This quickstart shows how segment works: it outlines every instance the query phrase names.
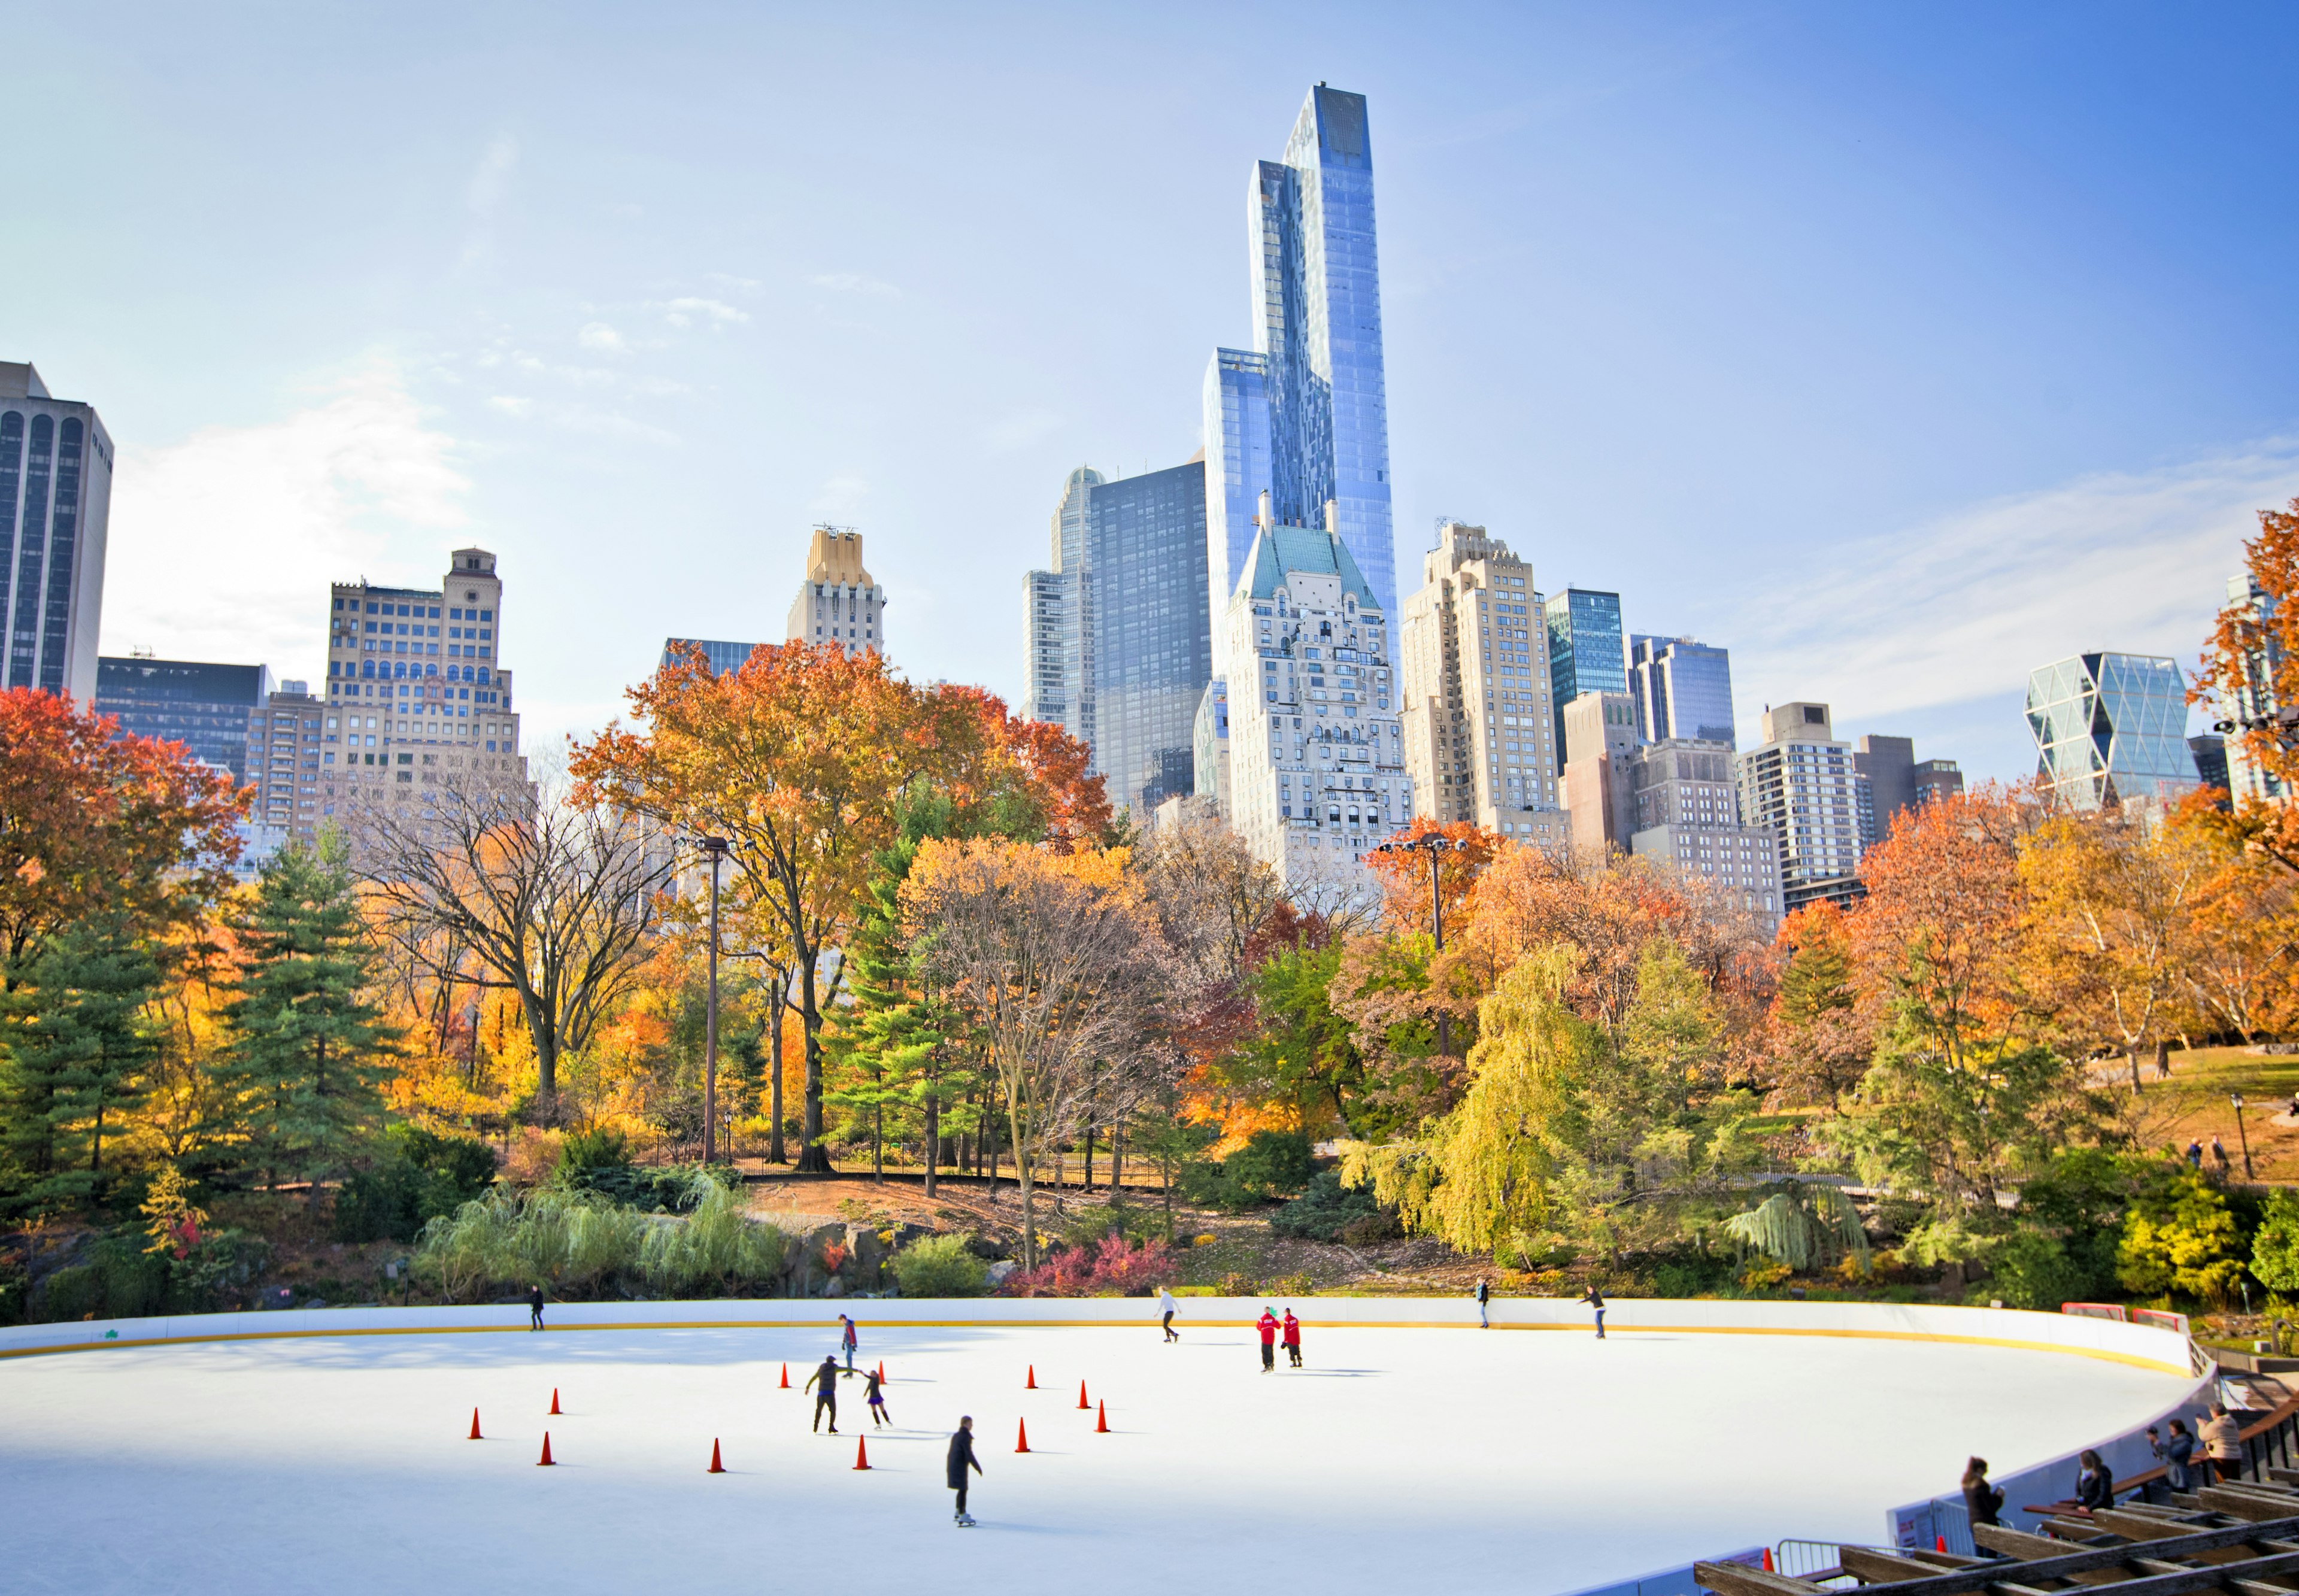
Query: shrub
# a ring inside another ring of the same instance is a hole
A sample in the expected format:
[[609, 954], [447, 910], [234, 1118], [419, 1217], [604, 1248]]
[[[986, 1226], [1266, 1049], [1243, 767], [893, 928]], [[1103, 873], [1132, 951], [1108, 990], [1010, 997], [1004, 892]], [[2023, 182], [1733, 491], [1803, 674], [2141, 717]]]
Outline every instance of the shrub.
[[1196, 1164], [1184, 1167], [1182, 1178], [1183, 1193], [1190, 1201], [1230, 1211], [1241, 1211], [1301, 1191], [1317, 1173], [1313, 1147], [1307, 1135], [1296, 1132], [1265, 1130], [1255, 1133], [1245, 1145], [1217, 1165]]
[[1097, 1248], [1066, 1248], [1057, 1251], [1034, 1269], [1015, 1271], [1000, 1287], [1000, 1294], [1020, 1297], [1069, 1297], [1144, 1294], [1175, 1272], [1174, 1255], [1164, 1244], [1146, 1242], [1134, 1248], [1122, 1235], [1109, 1234]]
[[618, 1128], [602, 1125], [590, 1130], [569, 1134], [561, 1143], [559, 1168], [561, 1172], [630, 1167], [628, 1137]]
[[2009, 1236], [1989, 1257], [1989, 1286], [1975, 1294], [1981, 1300], [2001, 1299], [2008, 1307], [2055, 1311], [2062, 1302], [2085, 1299], [2095, 1284], [2092, 1272], [2059, 1238], [2033, 1230], [2022, 1230]]
[[947, 1233], [921, 1239], [893, 1255], [891, 1265], [904, 1297], [973, 1297], [984, 1293], [988, 1266], [969, 1249], [967, 1237]]
[[2178, 1290], [2215, 1303], [2224, 1301], [2244, 1272], [2238, 1221], [2224, 1196], [2196, 1172], [2184, 1170], [2135, 1201], [2125, 1220], [2119, 1250], [2118, 1272], [2121, 1284], [2134, 1293], [2154, 1293]]
[[2251, 1269], [2253, 1276], [2271, 1291], [2283, 1293], [2299, 1290], [2299, 1200], [2287, 1192], [2279, 1190], [2269, 1193], [2262, 1223], [2253, 1240]]
[[338, 1240], [358, 1242], [388, 1239], [412, 1243], [430, 1219], [450, 1214], [481, 1193], [496, 1177], [493, 1151], [477, 1139], [436, 1135], [412, 1125], [392, 1126], [386, 1135], [386, 1154], [374, 1169], [354, 1173], [345, 1180], [335, 1201], [334, 1230]]
[[473, 1301], [496, 1287], [549, 1283], [575, 1295], [593, 1293], [622, 1284], [685, 1295], [716, 1295], [773, 1282], [786, 1260], [791, 1242], [783, 1231], [749, 1220], [733, 1194], [713, 1183], [690, 1218], [653, 1218], [592, 1192], [545, 1189], [522, 1194], [502, 1187], [426, 1226], [415, 1263], [450, 1301]]
[[570, 1166], [563, 1160], [550, 1183], [560, 1190], [595, 1193], [621, 1206], [644, 1212], [689, 1213], [698, 1209], [711, 1192], [729, 1189], [735, 1182], [732, 1170], [723, 1166], [706, 1167], [698, 1163], [649, 1168], [612, 1162]]
[[691, 1215], [682, 1221], [656, 1221], [646, 1227], [643, 1239], [638, 1267], [650, 1287], [676, 1294], [731, 1294], [745, 1285], [772, 1281], [785, 1263], [791, 1239], [780, 1229], [750, 1220], [735, 1194], [714, 1184]]
[[1386, 1216], [1368, 1188], [1343, 1188], [1338, 1171], [1327, 1170], [1315, 1175], [1300, 1196], [1287, 1203], [1269, 1218], [1270, 1228], [1278, 1234], [1326, 1242], [1351, 1238], [1344, 1233], [1363, 1226], [1362, 1240], [1380, 1239], [1368, 1232], [1395, 1233], [1394, 1216]]
[[39, 1318], [47, 1321], [145, 1317], [158, 1314], [164, 1309], [169, 1277], [167, 1259], [143, 1252], [129, 1236], [104, 1236], [91, 1245], [87, 1261], [57, 1270], [46, 1280]]

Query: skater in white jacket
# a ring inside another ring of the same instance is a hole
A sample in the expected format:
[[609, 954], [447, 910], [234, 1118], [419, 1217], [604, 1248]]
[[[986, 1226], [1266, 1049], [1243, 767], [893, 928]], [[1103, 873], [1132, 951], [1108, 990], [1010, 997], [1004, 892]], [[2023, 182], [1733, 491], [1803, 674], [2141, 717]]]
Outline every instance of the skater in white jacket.
[[1177, 1309], [1176, 1302], [1169, 1288], [1161, 1285], [1158, 1293], [1158, 1305], [1161, 1316], [1164, 1341], [1170, 1343], [1179, 1341], [1178, 1334], [1174, 1330], [1172, 1322]]

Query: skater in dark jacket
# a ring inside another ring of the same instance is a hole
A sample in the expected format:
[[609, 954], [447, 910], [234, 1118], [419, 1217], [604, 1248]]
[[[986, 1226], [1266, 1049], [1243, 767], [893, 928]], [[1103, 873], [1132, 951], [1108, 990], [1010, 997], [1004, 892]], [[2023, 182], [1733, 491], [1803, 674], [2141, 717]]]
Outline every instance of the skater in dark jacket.
[[1256, 1326], [1259, 1338], [1262, 1372], [1271, 1372], [1274, 1367], [1274, 1344], [1280, 1323], [1266, 1305]]
[[533, 1332], [544, 1330], [544, 1293], [540, 1284], [531, 1287], [528, 1296], [531, 1318], [530, 1328]]
[[836, 1435], [836, 1386], [839, 1372], [835, 1355], [826, 1356], [822, 1364], [809, 1378], [802, 1389], [813, 1389], [817, 1393], [813, 1428], [818, 1431], [826, 1409], [830, 1419], [829, 1433]]
[[1289, 1307], [1282, 1318], [1282, 1338], [1291, 1368], [1302, 1367], [1300, 1324]]
[[1598, 1288], [1592, 1283], [1577, 1301], [1591, 1307], [1594, 1310], [1596, 1339], [1606, 1339], [1605, 1324], [1606, 1302]]
[[863, 1372], [866, 1382], [865, 1394], [874, 1428], [883, 1423], [891, 1423], [891, 1416], [886, 1410], [882, 1391], [883, 1377], [876, 1369]]
[[1473, 1295], [1479, 1315], [1481, 1328], [1490, 1328], [1489, 1317], [1490, 1288], [1488, 1281], [1481, 1276], [1475, 1283]]
[[976, 1522], [967, 1511], [968, 1480], [967, 1470], [970, 1467], [976, 1475], [984, 1472], [973, 1449], [971, 1416], [961, 1417], [959, 1428], [950, 1439], [947, 1458], [947, 1484], [957, 1493], [954, 1523], [960, 1527], [973, 1527]]

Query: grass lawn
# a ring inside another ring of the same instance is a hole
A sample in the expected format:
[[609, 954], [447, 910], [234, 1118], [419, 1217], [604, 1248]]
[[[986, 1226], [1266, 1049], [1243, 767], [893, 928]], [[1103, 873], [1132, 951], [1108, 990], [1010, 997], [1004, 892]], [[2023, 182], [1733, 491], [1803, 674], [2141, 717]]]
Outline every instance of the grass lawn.
[[[2237, 1176], [2243, 1174], [2243, 1151], [2232, 1096], [2244, 1096], [2243, 1132], [2248, 1138], [2255, 1176], [2262, 1181], [2299, 1182], [2299, 1124], [2287, 1123], [2291, 1097], [2299, 1088], [2299, 1055], [2257, 1055], [2238, 1047], [2214, 1047], [2171, 1053], [2172, 1077], [2166, 1082], [2154, 1079], [2152, 1060], [2142, 1060], [2142, 1090], [2131, 1108], [2142, 1144], [2151, 1150], [2170, 1146], [2183, 1150], [2191, 1139], [2209, 1146], [2214, 1134], [2222, 1138]], [[2128, 1069], [2119, 1065], [2112, 1075], [2101, 1074], [2102, 1083], [2129, 1095]]]

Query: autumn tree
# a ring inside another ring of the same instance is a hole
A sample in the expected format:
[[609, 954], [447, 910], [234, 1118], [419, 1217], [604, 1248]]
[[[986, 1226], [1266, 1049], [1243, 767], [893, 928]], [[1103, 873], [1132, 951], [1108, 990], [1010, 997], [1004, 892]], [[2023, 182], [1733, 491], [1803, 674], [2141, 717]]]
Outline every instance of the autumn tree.
[[1772, 1090], [1783, 1101], [1833, 1108], [1857, 1083], [1871, 1063], [1874, 1049], [1874, 1020], [1862, 1010], [1849, 934], [1842, 910], [1825, 899], [1784, 919], [1776, 940], [1787, 957], [1764, 1027], [1763, 1056], [1772, 1070]]
[[2259, 845], [2259, 835], [2291, 821], [2291, 806], [2247, 805], [2232, 813], [2218, 809], [2207, 790], [2183, 799], [2167, 822], [2201, 851], [2206, 869], [2191, 899], [2185, 964], [2190, 1002], [2212, 1027], [2231, 1033], [2248, 1043], [2299, 1024], [2299, 875], [2280, 862], [2280, 849]]
[[997, 700], [975, 689], [916, 689], [891, 673], [882, 655], [797, 644], [759, 646], [738, 669], [715, 675], [698, 651], [685, 650], [628, 694], [638, 727], [612, 727], [575, 754], [579, 801], [619, 805], [681, 835], [718, 835], [730, 843], [732, 912], [753, 927], [755, 951], [791, 974], [791, 1004], [801, 1020], [807, 1063], [801, 1170], [829, 1170], [823, 1138], [822, 1029], [836, 973], [825, 956], [846, 943], [864, 908], [872, 862], [895, 841], [900, 807], [925, 789], [949, 794], [963, 834], [987, 810], [1007, 835], [1033, 828], [1057, 846], [1072, 846], [1105, 828], [1108, 813], [1080, 747], [1058, 730], [1016, 720]]
[[[2228, 605], [2219, 613], [2190, 697], [2209, 706], [2230, 723], [2232, 741], [2242, 755], [2289, 791], [2299, 786], [2299, 498], [2285, 509], [2259, 511], [2260, 533], [2245, 543], [2246, 572], [2257, 599]], [[2286, 855], [2286, 863], [2299, 864], [2299, 855]]]
[[0, 691], [0, 991], [14, 985], [45, 938], [71, 923], [106, 915], [137, 927], [187, 922], [228, 890], [240, 846], [235, 828], [246, 802], [227, 775], [196, 762], [181, 744], [118, 735], [115, 719], [92, 713], [65, 696], [29, 688]]

